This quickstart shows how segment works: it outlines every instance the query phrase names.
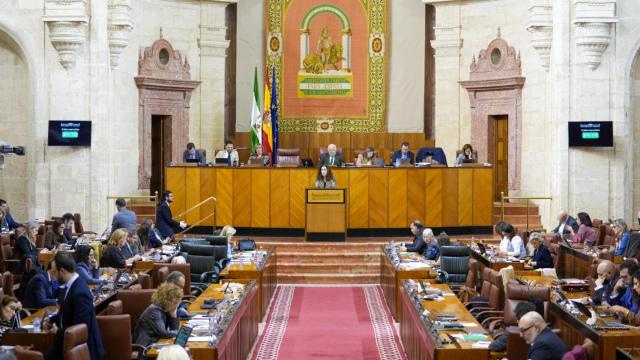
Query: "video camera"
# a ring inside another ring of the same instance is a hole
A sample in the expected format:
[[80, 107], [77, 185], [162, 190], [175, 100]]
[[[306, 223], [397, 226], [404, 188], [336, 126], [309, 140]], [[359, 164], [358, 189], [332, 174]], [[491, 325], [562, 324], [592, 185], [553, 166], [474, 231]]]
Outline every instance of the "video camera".
[[7, 144], [2, 141], [0, 141], [0, 170], [4, 170], [4, 155], [2, 154], [13, 154], [17, 155], [22, 156], [26, 155], [26, 148], [23, 146], [15, 146], [15, 147]]

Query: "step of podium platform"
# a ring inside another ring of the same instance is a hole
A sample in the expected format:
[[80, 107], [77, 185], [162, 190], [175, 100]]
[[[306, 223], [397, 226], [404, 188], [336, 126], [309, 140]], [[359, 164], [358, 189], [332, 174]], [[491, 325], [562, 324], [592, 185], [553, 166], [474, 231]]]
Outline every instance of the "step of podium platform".
[[350, 263], [369, 263], [380, 262], [380, 252], [368, 252], [344, 254], [345, 253], [330, 253], [290, 252], [285, 252], [277, 250], [277, 256], [278, 266], [280, 263], [295, 264], [327, 264]]
[[330, 284], [334, 285], [353, 284], [378, 284], [380, 281], [380, 273], [372, 274], [310, 274], [278, 274], [278, 284]]
[[278, 274], [305, 274], [309, 273], [318, 274], [329, 274], [333, 273], [346, 274], [370, 274], [379, 273], [380, 269], [380, 265], [379, 262], [375, 264], [371, 263], [341, 262], [333, 264], [321, 263], [288, 263], [278, 262], [277, 267]]

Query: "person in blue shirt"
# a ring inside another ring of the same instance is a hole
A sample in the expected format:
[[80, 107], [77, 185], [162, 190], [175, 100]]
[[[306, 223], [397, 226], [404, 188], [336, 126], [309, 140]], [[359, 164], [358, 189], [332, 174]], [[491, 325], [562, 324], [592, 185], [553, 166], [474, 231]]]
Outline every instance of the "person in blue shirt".
[[137, 223], [136, 213], [128, 209], [127, 208], [127, 204], [125, 198], [118, 198], [115, 203], [117, 209], [117, 213], [113, 215], [111, 231], [113, 232], [117, 229], [122, 228], [129, 230], [136, 229]]
[[635, 260], [630, 259], [622, 262], [619, 266], [619, 275], [613, 282], [613, 288], [610, 295], [610, 305], [612, 305], [612, 310], [615, 311], [616, 305], [628, 309], [632, 308], [633, 302], [633, 274], [639, 267]]
[[543, 236], [537, 232], [533, 232], [529, 238], [529, 242], [531, 242], [534, 248], [534, 252], [532, 257], [528, 264], [532, 266], [536, 269], [545, 268], [554, 268], [553, 259], [548, 249], [543, 243]]
[[1, 218], [0, 228], [8, 230], [14, 230], [22, 226], [22, 225], [16, 222], [13, 218], [10, 211], [8, 204], [4, 199], [0, 199], [0, 210], [2, 210], [4, 214]]
[[626, 250], [629, 243], [630, 236], [630, 232], [628, 231], [628, 227], [626, 223], [623, 219], [615, 219], [612, 225], [613, 230], [615, 234], [616, 241], [616, 245], [615, 256], [623, 256]]
[[88, 245], [76, 246], [75, 253], [76, 259], [76, 272], [88, 285], [99, 285], [107, 282], [107, 280], [100, 279], [100, 270], [96, 259], [95, 258], [93, 247]]
[[423, 240], [426, 245], [426, 250], [422, 255], [428, 260], [438, 260], [440, 253], [440, 248], [438, 247], [437, 240], [434, 235], [432, 230], [429, 228], [425, 228], [423, 231]]

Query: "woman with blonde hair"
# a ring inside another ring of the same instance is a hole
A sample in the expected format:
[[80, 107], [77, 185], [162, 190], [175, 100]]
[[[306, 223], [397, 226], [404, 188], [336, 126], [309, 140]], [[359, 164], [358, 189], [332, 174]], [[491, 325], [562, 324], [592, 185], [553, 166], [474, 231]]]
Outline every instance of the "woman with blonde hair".
[[139, 319], [135, 329], [133, 338], [137, 344], [145, 346], [158, 341], [158, 339], [176, 337], [179, 326], [179, 320], [177, 314], [177, 310], [183, 295], [183, 289], [171, 283], [164, 283], [158, 287], [157, 291], [152, 296], [151, 303], [143, 313]]
[[116, 229], [112, 234], [107, 244], [108, 246], [103, 255], [101, 260], [101, 264], [103, 267], [124, 268], [127, 266], [140, 259], [140, 255], [136, 255], [128, 259], [125, 252], [125, 248], [127, 245], [128, 232], [124, 229]]
[[27, 258], [31, 258], [34, 265], [39, 265], [38, 258], [38, 250], [36, 247], [36, 239], [40, 225], [38, 222], [32, 220], [24, 224], [25, 230], [23, 234], [16, 240], [15, 247], [15, 254], [16, 258], [20, 260], [21, 267], [24, 267]]

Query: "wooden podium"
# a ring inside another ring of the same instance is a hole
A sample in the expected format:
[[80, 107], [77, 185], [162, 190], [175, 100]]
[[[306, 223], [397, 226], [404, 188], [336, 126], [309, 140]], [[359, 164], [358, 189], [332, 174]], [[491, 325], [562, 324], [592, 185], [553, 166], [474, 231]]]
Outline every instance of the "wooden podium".
[[306, 188], [306, 212], [305, 237], [307, 241], [346, 241], [346, 189], [312, 189]]

